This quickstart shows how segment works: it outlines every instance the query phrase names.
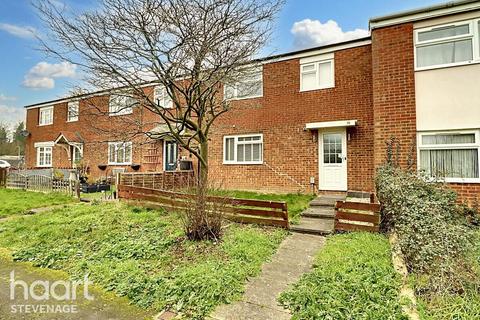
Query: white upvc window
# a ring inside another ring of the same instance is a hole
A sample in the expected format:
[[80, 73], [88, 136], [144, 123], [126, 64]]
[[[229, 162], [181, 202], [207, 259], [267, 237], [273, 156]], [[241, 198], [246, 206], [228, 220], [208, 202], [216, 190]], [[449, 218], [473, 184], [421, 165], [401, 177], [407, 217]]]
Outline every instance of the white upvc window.
[[54, 107], [52, 106], [48, 106], [50, 107], [44, 107], [39, 109], [39, 125], [41, 126], [54, 124], [53, 123]]
[[415, 66], [416, 70], [424, 70], [476, 63], [480, 63], [480, 20], [476, 19], [419, 29], [415, 30], [414, 34], [415, 48]]
[[110, 96], [109, 107], [109, 115], [112, 116], [117, 116], [131, 114], [133, 113], [133, 107], [137, 102], [135, 98], [125, 95], [117, 94], [113, 94]]
[[79, 144], [80, 145], [72, 145], [71, 148], [72, 163], [75, 164], [83, 159], [83, 145]]
[[38, 142], [33, 145], [36, 149], [36, 166], [39, 167], [52, 167], [52, 158], [53, 148], [54, 142]]
[[263, 134], [248, 134], [250, 135], [226, 136], [224, 138], [224, 151], [223, 164], [263, 164]]
[[228, 100], [257, 98], [263, 96], [263, 66], [257, 67], [249, 68], [241, 72], [241, 78], [234, 83], [224, 84], [224, 97]]
[[108, 142], [108, 161], [109, 165], [130, 165], [132, 162], [132, 142]]
[[79, 115], [79, 101], [71, 101], [73, 102], [68, 102], [67, 109], [67, 122], [73, 122], [78, 121]]
[[448, 182], [467, 183], [480, 183], [480, 164], [479, 160], [480, 156], [480, 130], [473, 130], [471, 131], [447, 132], [430, 132], [418, 134], [418, 157], [419, 169], [424, 172], [430, 177]]
[[335, 86], [334, 73], [334, 59], [324, 60], [311, 62], [307, 63], [302, 63], [300, 66], [300, 91], [306, 91], [324, 89], [328, 88], [332, 88]]
[[154, 89], [154, 102], [160, 106], [161, 107], [166, 109], [173, 108], [173, 102], [165, 87], [163, 86], [156, 86]]

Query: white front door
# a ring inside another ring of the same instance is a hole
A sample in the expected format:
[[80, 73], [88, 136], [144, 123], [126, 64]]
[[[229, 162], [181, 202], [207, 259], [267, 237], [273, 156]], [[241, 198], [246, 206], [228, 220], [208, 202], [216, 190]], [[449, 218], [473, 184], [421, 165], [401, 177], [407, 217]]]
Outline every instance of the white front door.
[[322, 190], [343, 191], [347, 191], [347, 158], [346, 129], [342, 128], [334, 131], [319, 131], [319, 189]]

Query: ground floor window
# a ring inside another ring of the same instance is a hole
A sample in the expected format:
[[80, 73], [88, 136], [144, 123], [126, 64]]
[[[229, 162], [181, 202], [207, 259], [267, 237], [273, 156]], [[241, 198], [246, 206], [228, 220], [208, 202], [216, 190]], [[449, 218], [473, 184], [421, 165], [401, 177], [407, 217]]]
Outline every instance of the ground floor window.
[[128, 165], [132, 163], [132, 142], [109, 142], [109, 149], [108, 160], [110, 165]]
[[51, 167], [52, 165], [52, 147], [50, 146], [45, 146], [43, 147], [37, 147], [37, 167]]
[[474, 131], [419, 133], [418, 141], [419, 149], [419, 168], [431, 177], [442, 179], [448, 182], [480, 182], [480, 164], [479, 160], [480, 150], [480, 131]]
[[263, 134], [252, 134], [250, 135], [228, 136], [224, 136], [224, 164], [263, 164]]

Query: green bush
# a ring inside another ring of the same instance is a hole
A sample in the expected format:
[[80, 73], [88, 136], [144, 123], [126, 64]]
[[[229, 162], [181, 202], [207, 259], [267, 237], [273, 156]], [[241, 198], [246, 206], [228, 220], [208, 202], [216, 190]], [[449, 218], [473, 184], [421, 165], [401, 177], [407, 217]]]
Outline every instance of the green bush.
[[417, 292], [424, 294], [436, 292], [458, 292], [463, 290], [465, 284], [476, 278], [466, 263], [466, 257], [472, 248], [473, 232], [460, 208], [456, 203], [456, 193], [441, 184], [433, 183], [414, 172], [406, 171], [387, 165], [379, 169], [376, 179], [377, 194], [383, 206], [382, 223], [385, 229], [393, 229], [398, 234], [399, 246], [404, 256], [408, 269], [419, 277], [420, 283], [417, 287]]
[[401, 284], [400, 276], [395, 272], [391, 260], [391, 250], [387, 239], [383, 235], [367, 233], [352, 233], [329, 237], [325, 246], [316, 258], [313, 272], [305, 275], [289, 291], [282, 293], [279, 299], [284, 306], [291, 310], [294, 319], [408, 319], [402, 312], [398, 296]]

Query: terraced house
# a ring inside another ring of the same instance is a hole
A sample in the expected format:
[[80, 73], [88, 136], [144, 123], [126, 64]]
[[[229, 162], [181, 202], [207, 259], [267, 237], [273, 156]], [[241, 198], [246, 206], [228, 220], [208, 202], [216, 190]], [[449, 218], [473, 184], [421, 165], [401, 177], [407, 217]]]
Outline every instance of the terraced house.
[[[225, 86], [225, 97], [231, 100], [232, 109], [218, 120], [210, 144], [210, 175], [227, 188], [285, 192], [317, 192], [374, 191], [374, 170], [386, 160], [386, 142], [394, 137], [399, 143], [398, 158], [401, 165], [415, 167], [435, 177], [442, 177], [466, 200], [473, 202], [480, 194], [479, 150], [480, 145], [480, 2], [468, 0], [370, 19], [371, 37], [269, 57], [255, 61], [258, 67], [256, 75], [247, 80], [256, 90], [244, 92], [244, 82]], [[91, 130], [92, 122], [106, 126], [121, 125], [122, 117], [141, 116], [149, 130], [162, 130], [160, 125], [154, 125], [140, 107], [114, 112], [123, 101], [103, 92], [74, 97], [27, 106], [27, 129], [29, 133], [26, 150], [27, 164], [30, 168], [58, 167], [69, 168], [81, 157], [88, 162], [93, 176], [102, 174], [97, 165], [105, 165], [107, 173], [116, 170], [161, 171], [178, 170], [179, 155], [189, 157], [167, 138], [147, 144], [136, 141], [118, 141], [100, 130]], [[94, 119], [88, 115], [87, 107], [92, 101], [109, 109], [112, 114]], [[160, 99], [168, 99], [161, 87], [147, 84], [144, 88]]]

